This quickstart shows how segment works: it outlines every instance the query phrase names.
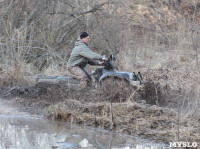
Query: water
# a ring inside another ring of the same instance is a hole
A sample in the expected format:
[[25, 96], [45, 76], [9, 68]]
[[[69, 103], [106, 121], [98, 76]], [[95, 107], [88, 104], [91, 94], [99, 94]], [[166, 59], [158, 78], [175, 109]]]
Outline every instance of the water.
[[16, 116], [6, 115], [0, 115], [0, 149], [77, 149], [81, 148], [88, 149], [144, 149], [157, 149], [166, 148], [164, 144], [156, 144], [155, 142], [151, 142], [147, 140], [143, 140], [135, 137], [127, 136], [96, 129], [82, 126], [82, 127], [74, 125], [68, 123], [51, 121], [40, 118], [38, 118], [27, 116], [20, 116], [14, 115]]

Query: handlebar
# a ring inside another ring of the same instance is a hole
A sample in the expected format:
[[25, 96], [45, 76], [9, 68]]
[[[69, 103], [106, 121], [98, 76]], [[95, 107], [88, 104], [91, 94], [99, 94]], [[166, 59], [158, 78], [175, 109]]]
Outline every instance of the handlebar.
[[113, 54], [111, 54], [109, 58], [111, 60], [115, 61], [116, 59], [115, 55]]
[[[114, 54], [111, 54], [109, 58], [105, 58], [107, 57], [104, 55], [103, 56], [101, 59], [101, 61], [107, 62], [108, 61], [115, 61], [116, 59]], [[105, 60], [106, 59], [108, 60]]]

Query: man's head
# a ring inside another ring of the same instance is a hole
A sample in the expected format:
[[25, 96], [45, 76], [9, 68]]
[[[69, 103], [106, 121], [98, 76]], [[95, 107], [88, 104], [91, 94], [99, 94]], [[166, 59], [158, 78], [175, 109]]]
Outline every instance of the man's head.
[[89, 35], [85, 32], [82, 32], [80, 35], [80, 37], [84, 43], [86, 43], [88, 46], [90, 39]]

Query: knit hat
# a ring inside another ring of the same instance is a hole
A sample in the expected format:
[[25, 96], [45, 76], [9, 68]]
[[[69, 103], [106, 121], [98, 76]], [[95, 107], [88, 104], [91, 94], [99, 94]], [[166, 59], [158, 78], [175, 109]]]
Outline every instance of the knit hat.
[[80, 37], [81, 39], [86, 37], [89, 36], [86, 32], [82, 32], [80, 35]]

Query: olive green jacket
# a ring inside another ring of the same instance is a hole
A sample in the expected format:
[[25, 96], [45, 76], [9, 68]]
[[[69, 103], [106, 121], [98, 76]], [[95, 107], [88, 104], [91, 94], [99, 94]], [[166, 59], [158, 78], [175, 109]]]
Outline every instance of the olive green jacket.
[[88, 64], [94, 65], [98, 65], [98, 61], [95, 60], [99, 60], [103, 57], [100, 55], [95, 53], [91, 50], [90, 49], [87, 44], [84, 43], [80, 38], [81, 37], [79, 37], [76, 42], [75, 45], [74, 49], [73, 49], [67, 64], [67, 67], [71, 67], [78, 66], [83, 68], [84, 67]]

